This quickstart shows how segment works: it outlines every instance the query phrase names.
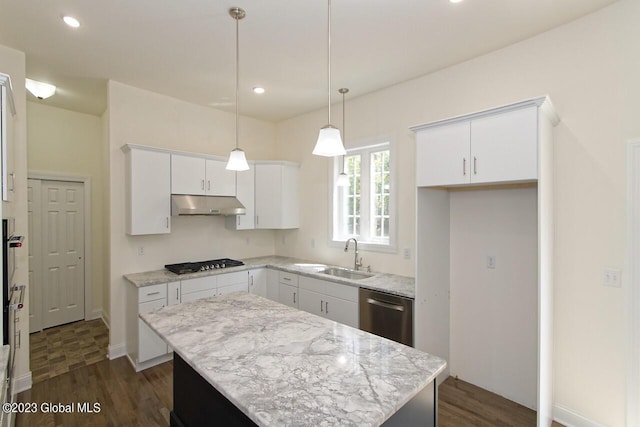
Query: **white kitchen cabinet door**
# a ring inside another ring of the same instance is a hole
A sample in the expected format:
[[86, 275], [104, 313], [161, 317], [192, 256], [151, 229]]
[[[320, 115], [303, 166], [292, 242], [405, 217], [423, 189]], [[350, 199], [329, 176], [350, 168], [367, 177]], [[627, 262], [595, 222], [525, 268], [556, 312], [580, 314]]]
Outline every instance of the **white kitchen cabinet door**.
[[266, 269], [266, 297], [271, 300], [275, 301], [279, 301], [279, 271], [271, 269]]
[[171, 282], [167, 283], [167, 301], [168, 305], [173, 305], [181, 303], [180, 292], [180, 282], [178, 281], [176, 282]]
[[506, 182], [536, 180], [538, 175], [537, 173], [538, 107], [534, 105], [528, 107], [478, 118], [471, 121], [471, 153], [470, 174], [472, 183]]
[[470, 153], [470, 121], [465, 121], [456, 123], [437, 126], [423, 130], [417, 133], [416, 158], [416, 182], [418, 187], [427, 186], [459, 185], [469, 183]]
[[266, 298], [268, 297], [267, 292], [267, 269], [262, 268], [260, 269], [249, 270], [248, 275], [248, 280], [249, 292]]
[[243, 283], [237, 283], [230, 285], [219, 287], [218, 286], [217, 295], [222, 295], [233, 292], [241, 291], [248, 292], [248, 285], [246, 281]]
[[331, 296], [325, 295], [323, 296], [324, 304], [324, 316], [331, 320], [356, 328], [358, 328], [359, 322], [359, 310], [358, 303], [338, 298]]
[[299, 169], [298, 165], [282, 164], [263, 164], [257, 163], [255, 167], [255, 227], [261, 229], [290, 229], [299, 227], [299, 176]]
[[181, 302], [186, 303], [194, 301], [201, 299], [212, 297], [217, 295], [217, 290], [216, 288], [210, 289], [194, 292], [183, 294], [181, 296]]
[[[138, 342], [138, 362], [143, 362], [165, 354], [167, 353], [167, 345], [145, 322], [138, 318], [139, 337]], [[166, 304], [166, 298], [157, 300], [144, 302], [139, 304], [139, 313], [144, 313], [164, 307]]]
[[[214, 296], [217, 285], [217, 280], [216, 276], [205, 276], [196, 278], [181, 280], [181, 292], [182, 298], [185, 294], [207, 290], [214, 290]], [[184, 302], [183, 297], [182, 300]]]
[[222, 196], [236, 196], [236, 172], [232, 171], [226, 170], [226, 162], [219, 160], [215, 160], [207, 159], [205, 163], [206, 176], [205, 191], [205, 195]]
[[205, 167], [206, 163], [204, 158], [175, 154], [171, 154], [171, 193], [176, 194], [205, 195], [206, 168]]
[[293, 286], [282, 283], [279, 283], [279, 294], [278, 301], [283, 304], [287, 305], [291, 307], [298, 308], [299, 292], [298, 288]]
[[320, 316], [324, 317], [324, 306], [326, 298], [323, 294], [306, 289], [300, 287], [299, 292], [299, 298], [298, 309]]
[[166, 234], [170, 233], [171, 185], [171, 171], [170, 154], [158, 151], [141, 149], [129, 146], [124, 146], [126, 169], [126, 234], [133, 235]]
[[246, 230], [255, 228], [255, 166], [251, 165], [251, 169], [245, 171], [237, 172], [236, 185], [236, 197], [245, 208], [245, 215], [227, 216], [225, 220], [226, 228], [233, 230]]

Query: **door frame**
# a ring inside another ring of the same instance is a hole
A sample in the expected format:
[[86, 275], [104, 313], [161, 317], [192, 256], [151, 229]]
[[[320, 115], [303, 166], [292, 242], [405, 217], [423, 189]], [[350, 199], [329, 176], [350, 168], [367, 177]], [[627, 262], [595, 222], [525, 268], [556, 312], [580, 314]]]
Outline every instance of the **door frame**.
[[629, 281], [626, 291], [628, 327], [627, 374], [627, 384], [626, 419], [627, 425], [640, 425], [640, 409], [637, 404], [640, 398], [640, 139], [628, 140], [627, 155], [627, 196], [628, 203], [627, 218], [627, 260]]
[[84, 193], [84, 259], [85, 263], [84, 274], [84, 320], [93, 320], [101, 317], [101, 312], [94, 315], [92, 307], [93, 296], [92, 289], [92, 251], [91, 244], [92, 240], [91, 207], [91, 178], [87, 176], [65, 174], [61, 174], [52, 172], [28, 171], [28, 179], [36, 179], [50, 181], [74, 182], [83, 183]]

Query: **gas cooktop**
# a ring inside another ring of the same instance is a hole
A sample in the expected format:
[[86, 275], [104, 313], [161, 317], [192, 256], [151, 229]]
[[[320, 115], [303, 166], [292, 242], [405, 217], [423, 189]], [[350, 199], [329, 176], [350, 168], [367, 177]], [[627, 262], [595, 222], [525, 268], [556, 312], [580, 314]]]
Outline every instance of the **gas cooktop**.
[[219, 269], [245, 265], [242, 261], [225, 258], [219, 259], [196, 262], [189, 262], [165, 265], [164, 267], [170, 271], [178, 275], [183, 274], [195, 273], [195, 272]]

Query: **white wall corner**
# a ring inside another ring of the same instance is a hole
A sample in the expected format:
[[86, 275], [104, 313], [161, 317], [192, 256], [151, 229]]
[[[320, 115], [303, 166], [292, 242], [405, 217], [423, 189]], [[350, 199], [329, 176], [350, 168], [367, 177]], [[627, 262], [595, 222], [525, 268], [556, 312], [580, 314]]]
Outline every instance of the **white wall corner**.
[[126, 349], [126, 345], [125, 343], [121, 343], [119, 344], [113, 345], [109, 345], [108, 354], [108, 358], [111, 360], [117, 359], [117, 358], [125, 356], [127, 354]]
[[14, 378], [13, 387], [13, 394], [16, 395], [24, 391], [31, 389], [32, 385], [32, 372], [28, 370], [28, 372], [18, 377]]
[[109, 330], [110, 328], [110, 320], [109, 313], [105, 311], [101, 311], [101, 318]]
[[[93, 309], [85, 320], [90, 320], [103, 319], [104, 322], [103, 314], [101, 309]], [[108, 328], [108, 323], [107, 326]]]
[[604, 425], [597, 422], [589, 419], [572, 411], [568, 409], [558, 405], [554, 405], [553, 412], [553, 417], [555, 421], [567, 427], [605, 427]]

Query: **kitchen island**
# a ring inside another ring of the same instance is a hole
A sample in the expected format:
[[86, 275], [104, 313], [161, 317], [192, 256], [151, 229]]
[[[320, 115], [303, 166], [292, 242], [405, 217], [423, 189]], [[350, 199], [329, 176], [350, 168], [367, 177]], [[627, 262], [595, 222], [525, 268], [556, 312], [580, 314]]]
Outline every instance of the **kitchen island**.
[[435, 384], [436, 376], [445, 369], [446, 362], [437, 357], [371, 334], [244, 292], [238, 292], [225, 295], [167, 307], [139, 316], [174, 349], [174, 405], [171, 417], [172, 426], [210, 425], [214, 421], [225, 425], [298, 426], [377, 426], [387, 421], [388, 425], [436, 425], [437, 390]]

